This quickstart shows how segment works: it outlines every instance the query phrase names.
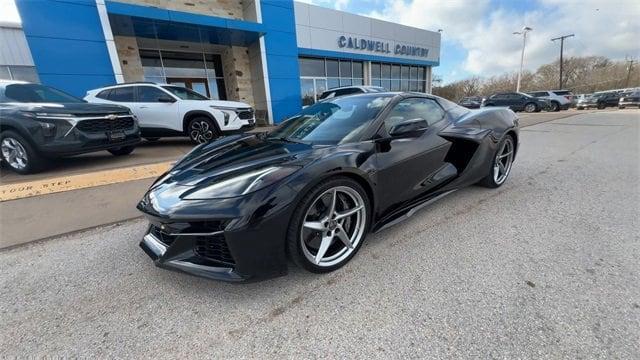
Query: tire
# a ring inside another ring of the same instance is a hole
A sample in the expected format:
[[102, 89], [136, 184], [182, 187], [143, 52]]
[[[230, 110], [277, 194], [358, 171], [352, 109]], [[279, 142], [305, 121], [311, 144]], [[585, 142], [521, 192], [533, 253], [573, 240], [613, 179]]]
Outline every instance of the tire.
[[[286, 238], [288, 254], [295, 264], [304, 269], [314, 273], [325, 273], [333, 271], [345, 265], [358, 251], [365, 239], [370, 228], [371, 210], [370, 200], [366, 192], [360, 184], [354, 180], [346, 177], [335, 177], [324, 181], [309, 190], [299, 202], [289, 225]], [[332, 217], [328, 218], [334, 191], [336, 200]], [[325, 244], [325, 239], [328, 244], [318, 260], [319, 253]], [[340, 217], [339, 213], [343, 213], [354, 210], [352, 214]], [[337, 213], [337, 218], [333, 219]]]
[[122, 146], [124, 147], [119, 147], [106, 150], [112, 154], [112, 155], [117, 156], [123, 156], [128, 155], [134, 151], [135, 147], [136, 146]]
[[538, 108], [538, 106], [534, 103], [527, 103], [526, 105], [525, 103], [523, 110], [528, 113], [531, 113], [539, 111]]
[[145, 137], [144, 139], [147, 141], [151, 142], [155, 142], [159, 140], [161, 138], [159, 137]]
[[[506, 181], [510, 173], [515, 154], [516, 145], [514, 139], [511, 135], [506, 135], [499, 143], [488, 169], [488, 174], [477, 184], [489, 188], [497, 188], [503, 185]], [[500, 158], [504, 167], [496, 169], [496, 165]], [[504, 177], [496, 176], [496, 170], [505, 174]], [[506, 156], [504, 154], [510, 151], [510, 154]]]
[[23, 174], [30, 174], [40, 171], [44, 166], [44, 160], [42, 156], [40, 156], [30, 142], [25, 139], [18, 133], [10, 130], [0, 133], [0, 155], [3, 163], [16, 173]]
[[560, 110], [560, 104], [558, 102], [554, 101], [551, 104], [551, 109], [550, 107], [549, 111], [554, 112], [559, 112]]
[[575, 109], [580, 110], [584, 110], [584, 108], [582, 107], [578, 107]]
[[214, 123], [211, 119], [207, 117], [202, 116], [200, 117], [196, 117], [190, 120], [188, 124], [187, 133], [192, 142], [199, 144], [209, 142], [215, 139], [219, 136], [216, 125]]
[[600, 109], [601, 110], [606, 108], [606, 105], [601, 103], [597, 105], [597, 109]]

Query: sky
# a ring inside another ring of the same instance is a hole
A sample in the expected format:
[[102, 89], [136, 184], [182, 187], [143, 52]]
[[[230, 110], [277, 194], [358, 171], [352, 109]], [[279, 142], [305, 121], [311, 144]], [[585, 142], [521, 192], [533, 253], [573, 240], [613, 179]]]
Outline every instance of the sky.
[[[522, 45], [522, 36], [512, 34], [526, 26], [534, 28], [527, 36], [525, 55], [525, 69], [534, 71], [541, 65], [555, 61], [559, 56], [559, 43], [549, 40], [561, 35], [576, 34], [565, 41], [565, 56], [577, 56], [600, 55], [613, 59], [640, 58], [640, 0], [416, 0], [297, 0], [434, 31], [442, 28], [441, 62], [433, 71], [446, 83], [474, 76], [489, 76], [518, 70]], [[13, 0], [0, 0], [0, 21], [20, 22]]]
[[489, 76], [518, 70], [522, 45], [522, 36], [512, 34], [526, 26], [534, 29], [527, 34], [524, 69], [534, 71], [541, 65], [558, 60], [561, 45], [549, 39], [572, 33], [576, 36], [565, 40], [565, 56], [601, 55], [614, 59], [623, 59], [627, 57], [640, 58], [640, 0], [634, 0], [413, 0], [303, 0], [306, 2], [434, 31], [442, 28], [441, 63], [433, 71], [447, 83], [472, 76]]

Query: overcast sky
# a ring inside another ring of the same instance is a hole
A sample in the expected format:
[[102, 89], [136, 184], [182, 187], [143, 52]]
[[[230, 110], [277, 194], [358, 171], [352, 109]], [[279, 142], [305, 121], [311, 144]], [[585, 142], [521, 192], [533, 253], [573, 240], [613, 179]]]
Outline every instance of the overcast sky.
[[[319, 5], [435, 31], [442, 29], [441, 65], [433, 71], [447, 83], [473, 75], [488, 76], [518, 69], [522, 38], [512, 33], [527, 25], [534, 29], [528, 36], [524, 67], [533, 71], [540, 65], [554, 61], [559, 55], [559, 44], [549, 41], [553, 37], [574, 33], [575, 37], [567, 39], [565, 43], [565, 55], [570, 56], [600, 55], [615, 59], [623, 59], [627, 56], [640, 57], [640, 0], [433, 0], [303, 0]], [[12, 0], [0, 0], [0, 21], [20, 21]]]

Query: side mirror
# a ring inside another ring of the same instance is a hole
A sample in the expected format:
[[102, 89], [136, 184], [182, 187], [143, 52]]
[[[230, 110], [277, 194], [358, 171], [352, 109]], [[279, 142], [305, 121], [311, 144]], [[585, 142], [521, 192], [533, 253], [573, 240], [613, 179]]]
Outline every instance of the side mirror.
[[157, 100], [158, 102], [165, 103], [173, 103], [177, 101], [173, 98], [169, 96], [160, 96]]
[[389, 135], [394, 136], [399, 136], [424, 130], [428, 128], [428, 123], [425, 119], [419, 118], [407, 120], [393, 126], [389, 131]]

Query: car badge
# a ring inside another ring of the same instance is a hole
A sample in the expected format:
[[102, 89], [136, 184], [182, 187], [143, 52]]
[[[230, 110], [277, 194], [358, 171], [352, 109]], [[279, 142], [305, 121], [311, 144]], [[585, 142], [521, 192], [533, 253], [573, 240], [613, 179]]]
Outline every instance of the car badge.
[[115, 120], [117, 119], [117, 115], [112, 114], [110, 115], [109, 116], [108, 114], [107, 119], [111, 120]]

